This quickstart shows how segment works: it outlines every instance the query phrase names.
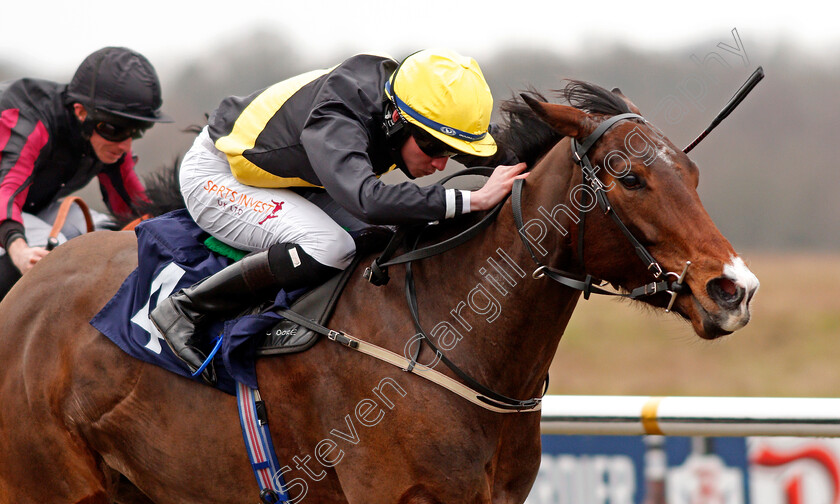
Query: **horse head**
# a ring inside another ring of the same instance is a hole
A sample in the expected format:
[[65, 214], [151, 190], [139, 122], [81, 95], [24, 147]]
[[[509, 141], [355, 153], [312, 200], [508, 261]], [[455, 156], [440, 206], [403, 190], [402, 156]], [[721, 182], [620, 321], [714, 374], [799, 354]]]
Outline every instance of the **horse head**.
[[[535, 166], [527, 186], [538, 184], [552, 187], [536, 196], [538, 203], [554, 211], [541, 213], [566, 223], [566, 256], [554, 258], [577, 272], [601, 279], [624, 291], [631, 292], [647, 285], [654, 291], [655, 279], [666, 279], [673, 288], [637, 298], [656, 307], [668, 307], [689, 321], [701, 338], [713, 339], [741, 328], [750, 320], [750, 304], [760, 283], [714, 224], [698, 197], [699, 170], [697, 165], [656, 128], [641, 117], [639, 109], [616, 89], [611, 92], [588, 83], [572, 80], [564, 91], [570, 106], [548, 103], [523, 93], [523, 99], [538, 117], [563, 138]], [[563, 212], [556, 211], [558, 202], [563, 202]]]

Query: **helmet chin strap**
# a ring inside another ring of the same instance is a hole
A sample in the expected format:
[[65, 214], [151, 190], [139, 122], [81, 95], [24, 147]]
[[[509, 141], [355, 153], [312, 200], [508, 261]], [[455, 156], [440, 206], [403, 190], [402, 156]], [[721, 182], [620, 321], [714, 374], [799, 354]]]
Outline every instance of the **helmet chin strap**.
[[95, 125], [95, 121], [88, 115], [81, 123], [81, 129], [82, 137], [86, 140], [90, 140], [94, 130]]
[[384, 107], [383, 121], [382, 126], [389, 151], [393, 162], [410, 180], [416, 179], [409, 171], [402, 156], [401, 151], [403, 146], [411, 134], [410, 127], [407, 122], [400, 114], [395, 105], [392, 101], [387, 100]]

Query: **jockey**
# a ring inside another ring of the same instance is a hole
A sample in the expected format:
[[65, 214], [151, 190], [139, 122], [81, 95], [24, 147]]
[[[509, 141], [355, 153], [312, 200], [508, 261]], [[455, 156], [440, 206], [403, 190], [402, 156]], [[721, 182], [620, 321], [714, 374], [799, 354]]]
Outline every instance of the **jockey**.
[[[386, 185], [378, 177], [398, 166], [411, 179], [443, 170], [451, 155], [468, 165], [515, 162], [514, 157], [499, 149], [488, 130], [493, 106], [491, 92], [476, 61], [449, 50], [423, 50], [408, 57], [400, 64], [384, 56], [357, 55], [332, 68], [305, 73], [242, 97], [229, 97], [221, 103], [182, 161], [180, 172], [181, 191], [191, 216], [201, 228], [228, 245], [255, 253], [159, 303], [149, 316], [176, 355], [194, 371], [202, 365], [209, 346], [194, 329], [208, 315], [231, 315], [249, 305], [268, 290], [291, 290], [320, 283], [348, 266], [356, 251], [351, 234], [372, 225], [437, 221], [491, 208], [509, 194], [514, 179], [524, 177], [525, 163], [500, 165], [482, 188], [476, 191], [449, 190], [438, 184], [423, 187], [411, 182]], [[215, 382], [214, 369], [209, 365], [202, 374], [209, 383]]]
[[[155, 70], [144, 56], [125, 48], [107, 47], [90, 54], [78, 68], [69, 84], [26, 78], [0, 84], [0, 248], [0, 300], [17, 280], [47, 254], [45, 246], [62, 198], [86, 186], [94, 177], [98, 177], [104, 202], [115, 216], [132, 217], [132, 203], [145, 198], [144, 188], [134, 170], [136, 160], [131, 153], [132, 142], [156, 122], [172, 122], [161, 111], [161, 89]], [[80, 235], [85, 228], [84, 215], [76, 209], [77, 213], [70, 213], [62, 231], [63, 239]], [[96, 228], [102, 228], [109, 222], [105, 215], [93, 212]]]

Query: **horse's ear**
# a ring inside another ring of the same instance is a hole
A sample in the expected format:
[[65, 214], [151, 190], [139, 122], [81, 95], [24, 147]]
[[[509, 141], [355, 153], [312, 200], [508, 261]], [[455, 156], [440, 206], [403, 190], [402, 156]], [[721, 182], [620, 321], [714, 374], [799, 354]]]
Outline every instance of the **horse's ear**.
[[563, 105], [541, 102], [530, 96], [524, 93], [520, 95], [525, 102], [537, 115], [541, 120], [545, 122], [558, 132], [565, 136], [581, 139], [590, 134], [597, 127], [589, 114], [573, 107]]
[[639, 115], [642, 115], [638, 107], [633, 103], [622, 93], [620, 89], [616, 87], [612, 89], [612, 93], [613, 93], [620, 97], [628, 106], [631, 111], [632, 112]]

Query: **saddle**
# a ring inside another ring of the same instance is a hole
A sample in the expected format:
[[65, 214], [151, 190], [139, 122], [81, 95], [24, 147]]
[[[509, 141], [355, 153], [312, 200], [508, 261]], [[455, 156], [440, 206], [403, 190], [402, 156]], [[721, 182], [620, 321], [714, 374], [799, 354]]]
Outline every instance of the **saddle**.
[[320, 333], [293, 320], [303, 319], [322, 327], [326, 325], [333, 313], [337, 302], [351, 277], [357, 269], [362, 257], [373, 251], [382, 251], [393, 235], [393, 229], [385, 227], [373, 227], [365, 230], [354, 236], [357, 252], [351, 264], [341, 272], [325, 282], [306, 292], [294, 301], [288, 309], [276, 312], [284, 318], [270, 329], [266, 331], [256, 352], [257, 357], [287, 354], [305, 351], [316, 343]]
[[[324, 283], [305, 293], [292, 304], [289, 310], [298, 315], [319, 325], [325, 325], [333, 313], [337, 301], [359, 262], [358, 254], [352, 264], [347, 268]], [[314, 345], [320, 334], [287, 318], [285, 318], [266, 332], [256, 354], [258, 356], [268, 356], [302, 352]]]

